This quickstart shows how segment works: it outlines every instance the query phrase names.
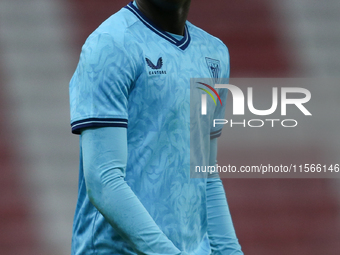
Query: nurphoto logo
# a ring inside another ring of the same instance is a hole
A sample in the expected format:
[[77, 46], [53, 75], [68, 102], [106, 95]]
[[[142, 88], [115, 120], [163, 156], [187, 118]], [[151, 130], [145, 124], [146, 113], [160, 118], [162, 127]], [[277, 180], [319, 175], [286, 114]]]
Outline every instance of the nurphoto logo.
[[[312, 115], [304, 105], [306, 103], [310, 101], [311, 97], [310, 91], [304, 88], [294, 87], [281, 87], [280, 90], [276, 87], [272, 87], [272, 103], [269, 109], [260, 110], [255, 108], [253, 102], [253, 87], [247, 87], [247, 98], [240, 88], [231, 84], [216, 84], [215, 89], [227, 89], [231, 95], [233, 100], [233, 107], [232, 111], [235, 116], [245, 115], [245, 97], [247, 100], [247, 106], [249, 111], [253, 114], [259, 116], [268, 116], [274, 113], [278, 109], [279, 105], [278, 101], [280, 94], [280, 116], [287, 116], [287, 105], [294, 105], [306, 116], [310, 116]], [[293, 119], [273, 119], [267, 118], [265, 119], [256, 119], [244, 120], [240, 122], [224, 119], [214, 119], [213, 122], [214, 127], [217, 125], [223, 125], [230, 124], [230, 127], [237, 126], [262, 127], [267, 123], [274, 127], [276, 123], [280, 122], [282, 127], [296, 127], [298, 124], [297, 120]], [[201, 115], [207, 115], [207, 95], [211, 96], [216, 106], [216, 101], [212, 93], [208, 90], [204, 88], [198, 88], [208, 93], [201, 95]], [[199, 81], [198, 83], [207, 87], [216, 95], [222, 105], [221, 100], [216, 90], [210, 86]], [[299, 98], [288, 98], [292, 94], [301, 96]]]

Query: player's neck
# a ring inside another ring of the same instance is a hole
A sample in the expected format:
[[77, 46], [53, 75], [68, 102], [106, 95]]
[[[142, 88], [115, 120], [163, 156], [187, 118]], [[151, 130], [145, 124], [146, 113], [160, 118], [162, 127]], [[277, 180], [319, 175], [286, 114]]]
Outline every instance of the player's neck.
[[184, 35], [185, 23], [187, 19], [188, 14], [191, 0], [183, 1], [184, 3], [179, 6], [161, 6], [164, 4], [160, 4], [154, 3], [157, 1], [149, 0], [136, 0], [137, 5], [140, 11], [147, 17], [151, 20], [158, 26], [165, 31], [175, 34]]

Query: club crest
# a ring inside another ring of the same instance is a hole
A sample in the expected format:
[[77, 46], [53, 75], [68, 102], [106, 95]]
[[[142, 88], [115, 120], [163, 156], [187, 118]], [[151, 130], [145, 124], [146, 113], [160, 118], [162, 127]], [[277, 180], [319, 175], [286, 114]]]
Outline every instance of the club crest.
[[210, 73], [212, 78], [214, 78], [214, 79], [216, 83], [219, 78], [220, 74], [220, 61], [218, 60], [213, 59], [206, 57], [206, 62]]

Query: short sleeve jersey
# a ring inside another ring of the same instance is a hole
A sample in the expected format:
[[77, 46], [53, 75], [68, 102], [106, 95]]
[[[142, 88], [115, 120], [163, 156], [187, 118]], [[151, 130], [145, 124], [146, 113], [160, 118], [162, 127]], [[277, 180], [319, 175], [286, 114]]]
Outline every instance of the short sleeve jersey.
[[[229, 78], [229, 55], [226, 46], [218, 39], [186, 21], [184, 37], [180, 38], [161, 30], [142, 14], [132, 2], [102, 23], [88, 38], [83, 46], [78, 66], [70, 82], [70, 99], [72, 132], [79, 135], [82, 129], [97, 127], [114, 127], [127, 128], [128, 158], [125, 180], [161, 229], [180, 250], [194, 253], [197, 247], [207, 245], [206, 178], [190, 178], [190, 136], [202, 142], [198, 144], [208, 144], [210, 139], [218, 137], [221, 133], [220, 127], [214, 128], [211, 124], [190, 123], [190, 82], [190, 78]], [[80, 167], [78, 199], [73, 227], [72, 254], [108, 254], [136, 254], [133, 250], [115, 231], [91, 203], [86, 193], [82, 162], [82, 154], [80, 150]], [[226, 96], [226, 90], [217, 90], [222, 100], [221, 104], [209, 104], [208, 119], [223, 119]], [[203, 146], [195, 157], [208, 162], [209, 146]], [[192, 125], [203, 127], [198, 129], [194, 135], [189, 133]]]

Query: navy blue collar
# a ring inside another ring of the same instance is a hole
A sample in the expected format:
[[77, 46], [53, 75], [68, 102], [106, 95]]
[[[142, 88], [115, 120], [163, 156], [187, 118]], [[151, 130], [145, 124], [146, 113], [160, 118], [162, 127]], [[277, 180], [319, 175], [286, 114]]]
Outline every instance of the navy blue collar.
[[134, 6], [133, 2], [130, 2], [125, 8], [129, 10], [139, 18], [144, 25], [145, 25], [154, 32], [160, 36], [178, 47], [183, 50], [184, 50], [189, 46], [191, 39], [188, 29], [187, 25], [185, 25], [185, 31], [184, 36], [181, 40], [177, 40], [177, 39], [167, 32], [163, 30], [158, 27], [149, 19], [137, 8]]

